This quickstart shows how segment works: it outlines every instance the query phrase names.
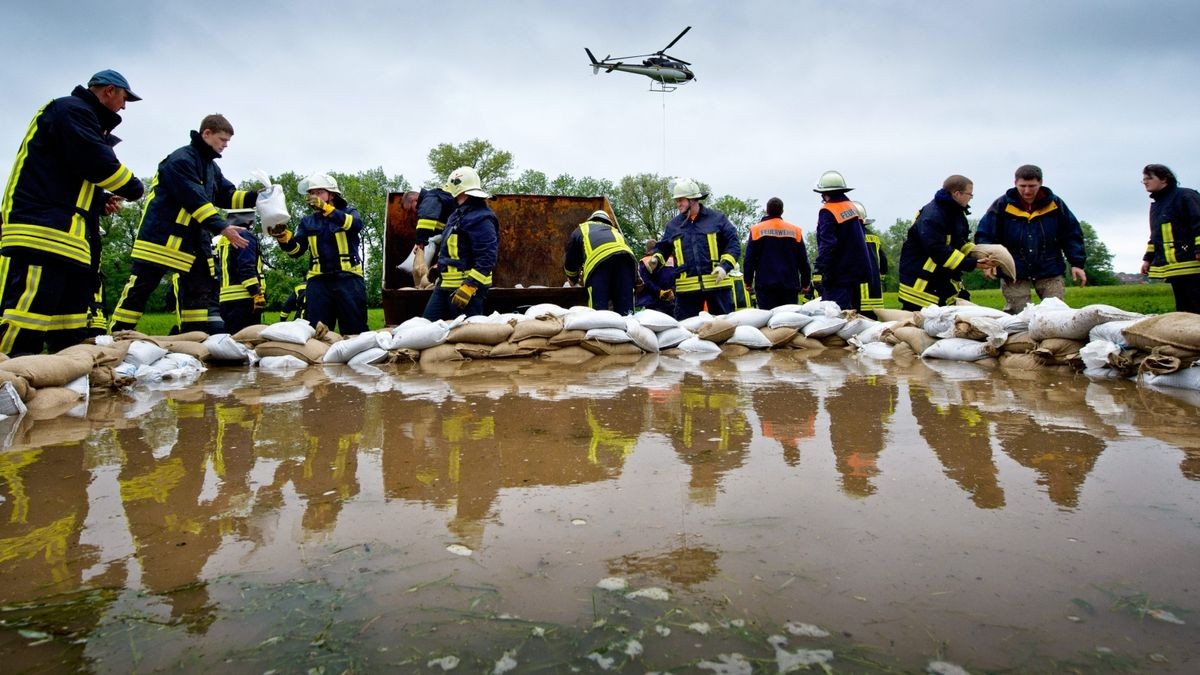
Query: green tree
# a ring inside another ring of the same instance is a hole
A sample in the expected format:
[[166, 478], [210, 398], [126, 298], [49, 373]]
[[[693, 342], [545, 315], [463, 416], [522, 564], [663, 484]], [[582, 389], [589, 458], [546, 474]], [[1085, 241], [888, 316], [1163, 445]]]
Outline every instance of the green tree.
[[744, 249], [750, 227], [760, 219], [761, 211], [757, 199], [742, 199], [729, 195], [724, 195], [709, 202], [710, 207], [725, 214], [734, 226], [739, 244]]
[[475, 138], [456, 145], [445, 143], [439, 144], [429, 151], [427, 158], [433, 176], [425, 185], [430, 186], [441, 186], [451, 171], [462, 166], [470, 166], [476, 169], [485, 188], [491, 186], [505, 183], [514, 168], [512, 153], [498, 149], [489, 142], [481, 139]]
[[647, 239], [661, 235], [664, 225], [677, 213], [668, 187], [669, 179], [655, 174], [644, 173], [631, 176], [626, 176], [621, 179], [610, 199], [622, 233], [631, 241], [643, 242]]
[[[1080, 222], [1084, 238], [1084, 244], [1086, 257], [1085, 270], [1088, 285], [1114, 285], [1118, 282], [1113, 266], [1113, 255], [1105, 244], [1099, 238], [1093, 227], [1085, 221]], [[1070, 284], [1069, 269], [1066, 275]]]

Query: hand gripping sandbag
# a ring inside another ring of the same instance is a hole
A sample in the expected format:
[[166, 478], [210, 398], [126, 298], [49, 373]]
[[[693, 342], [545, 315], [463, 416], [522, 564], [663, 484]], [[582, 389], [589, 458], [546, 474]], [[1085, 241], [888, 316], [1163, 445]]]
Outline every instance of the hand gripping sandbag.
[[261, 184], [267, 187], [260, 192], [255, 204], [255, 210], [265, 230], [278, 225], [288, 223], [291, 219], [285, 199], [283, 186], [271, 183], [270, 177], [263, 170], [257, 170], [251, 173]]

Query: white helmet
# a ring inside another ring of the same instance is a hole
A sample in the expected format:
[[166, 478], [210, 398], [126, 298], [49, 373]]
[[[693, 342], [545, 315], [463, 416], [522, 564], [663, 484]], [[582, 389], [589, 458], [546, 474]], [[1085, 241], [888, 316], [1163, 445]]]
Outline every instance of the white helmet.
[[702, 193], [699, 185], [695, 180], [688, 178], [677, 178], [672, 189], [674, 199], [686, 198], [702, 200], [708, 197], [708, 193]]
[[859, 217], [865, 225], [870, 225], [876, 221], [867, 217], [867, 211], [861, 202], [857, 201], [851, 201]]
[[444, 189], [455, 197], [464, 193], [470, 196], [485, 198], [491, 198], [492, 195], [482, 189], [481, 180], [476, 170], [468, 165], [456, 169], [449, 174]]
[[588, 216], [588, 221], [597, 221], [606, 223], [610, 225], [614, 224], [610, 215], [605, 210], [597, 210]]
[[332, 193], [340, 195], [341, 193], [336, 181], [331, 175], [322, 173], [314, 173], [303, 179], [298, 186], [298, 192], [302, 195], [306, 195], [310, 190], [317, 189], [325, 189]]
[[823, 173], [817, 182], [814, 191], [819, 193], [832, 192], [847, 192], [853, 189], [848, 187], [844, 178], [840, 172], [832, 170]]

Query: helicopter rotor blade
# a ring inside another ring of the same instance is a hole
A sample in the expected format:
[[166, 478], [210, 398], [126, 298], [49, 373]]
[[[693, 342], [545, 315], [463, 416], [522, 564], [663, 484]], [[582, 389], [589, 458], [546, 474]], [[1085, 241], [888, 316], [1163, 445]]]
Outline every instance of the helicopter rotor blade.
[[687, 26], [684, 30], [669, 43], [663, 48], [656, 53], [661, 55], [668, 49], [675, 45], [691, 28], [691, 26]]
[[633, 55], [614, 57], [609, 56], [605, 58], [606, 61], [615, 58], [619, 60], [638, 58], [653, 56], [657, 54], [641, 54], [639, 55]]

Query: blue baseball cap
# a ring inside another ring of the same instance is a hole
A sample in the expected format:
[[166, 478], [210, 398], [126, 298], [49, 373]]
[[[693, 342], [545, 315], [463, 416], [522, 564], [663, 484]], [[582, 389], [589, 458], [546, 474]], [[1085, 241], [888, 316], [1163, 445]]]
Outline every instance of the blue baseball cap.
[[87, 87], [112, 85], [124, 89], [127, 93], [127, 101], [138, 101], [143, 99], [132, 92], [128, 82], [123, 75], [116, 71], [111, 69], [107, 69], [96, 73], [92, 76], [87, 85]]

